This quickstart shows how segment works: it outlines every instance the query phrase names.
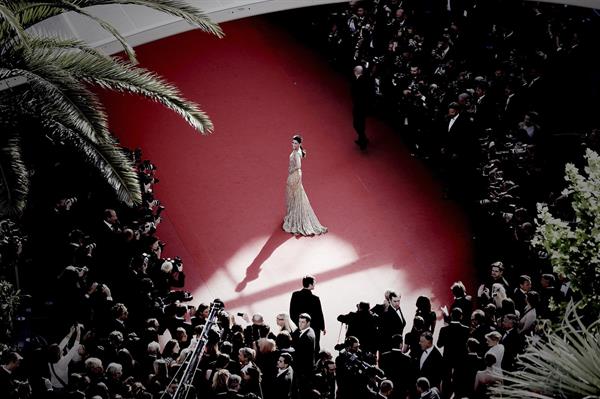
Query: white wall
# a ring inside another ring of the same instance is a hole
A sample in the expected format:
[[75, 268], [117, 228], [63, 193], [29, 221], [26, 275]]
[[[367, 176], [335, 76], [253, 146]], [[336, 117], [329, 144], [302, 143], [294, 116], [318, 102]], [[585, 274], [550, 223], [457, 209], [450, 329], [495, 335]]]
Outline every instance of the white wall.
[[[106, 20], [116, 27], [132, 46], [135, 46], [189, 30], [193, 28], [185, 22], [177, 18], [142, 7], [129, 5], [108, 5], [91, 7], [86, 10], [93, 14]], [[189, 3], [201, 9], [215, 22], [219, 23], [251, 16], [284, 10], [333, 3], [344, 3], [350, 0], [185, 0]], [[121, 51], [121, 47], [110, 34], [103, 30], [89, 18], [72, 13], [66, 13], [50, 19], [31, 28], [41, 34], [58, 34], [66, 38], [78, 38], [87, 42], [91, 45], [111, 54]], [[593, 8], [600, 8], [600, 0], [544, 0], [553, 3], [561, 3]]]
[[[144, 7], [129, 5], [90, 6], [86, 11], [111, 23], [128, 41], [131, 45], [135, 46], [192, 29], [190, 25], [179, 19], [166, 14], [157, 12]], [[215, 22], [219, 23], [251, 16], [284, 10], [326, 4], [348, 2], [348, 0], [185, 0], [190, 4], [199, 8], [203, 11]], [[69, 12], [52, 18], [31, 28], [42, 35], [51, 33], [66, 38], [77, 38], [85, 41], [91, 45], [111, 54], [121, 51], [121, 47], [112, 36], [98, 26], [95, 22], [84, 16]]]

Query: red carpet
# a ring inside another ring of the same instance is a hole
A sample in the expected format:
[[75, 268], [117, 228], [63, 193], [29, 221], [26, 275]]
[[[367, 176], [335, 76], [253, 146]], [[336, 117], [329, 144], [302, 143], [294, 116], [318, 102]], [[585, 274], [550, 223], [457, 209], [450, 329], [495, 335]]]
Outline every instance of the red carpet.
[[[291, 291], [300, 288], [301, 275], [315, 273], [318, 281], [315, 293], [321, 297], [330, 333], [322, 341], [330, 349], [337, 339], [339, 325], [335, 320], [337, 314], [352, 311], [360, 300], [379, 302], [386, 287], [401, 291], [406, 317], [413, 316], [416, 297], [421, 294], [433, 295], [436, 308], [450, 300], [449, 285], [456, 280], [470, 281], [472, 262], [469, 231], [464, 216], [454, 204], [441, 200], [441, 189], [424, 166], [408, 154], [392, 130], [376, 120], [370, 120], [366, 129], [372, 143], [367, 154], [355, 148], [347, 82], [311, 51], [261, 17], [223, 24], [227, 37], [220, 41], [199, 32], [189, 32], [137, 48], [140, 64], [158, 72], [180, 87], [186, 96], [200, 103], [212, 118], [217, 132], [202, 138], [172, 112], [136, 97], [106, 96], [111, 127], [128, 147], [142, 146], [145, 156], [158, 165], [160, 181], [155, 190], [168, 209], [158, 233], [168, 244], [166, 254], [183, 256], [189, 287], [199, 302], [221, 297], [230, 311], [262, 312], [273, 325], [276, 311], [287, 310]], [[326, 236], [296, 239], [281, 231], [288, 158], [291, 148], [291, 135], [296, 132], [303, 134], [308, 155], [303, 165], [305, 189], [320, 220], [331, 231]]]

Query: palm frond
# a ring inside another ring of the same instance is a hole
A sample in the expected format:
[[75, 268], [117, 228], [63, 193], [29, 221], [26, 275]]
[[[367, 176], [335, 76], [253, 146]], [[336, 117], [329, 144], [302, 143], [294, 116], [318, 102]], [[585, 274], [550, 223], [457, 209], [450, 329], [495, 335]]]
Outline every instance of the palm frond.
[[23, 160], [21, 147], [19, 137], [13, 132], [8, 132], [10, 138], [6, 140], [0, 151], [0, 215], [4, 217], [7, 216], [15, 216], [21, 213], [26, 205], [26, 201], [29, 190], [29, 178], [28, 171]]
[[18, 18], [12, 10], [4, 4], [0, 2], [0, 33], [1, 31], [0, 38], [5, 38], [8, 31], [12, 31], [20, 40], [23, 45], [28, 46], [28, 37], [24, 29], [20, 23]]
[[47, 126], [51, 132], [53, 138], [58, 138], [67, 145], [71, 147], [102, 175], [104, 179], [113, 190], [117, 196], [119, 200], [130, 206], [136, 205], [141, 203], [141, 191], [138, 177], [130, 160], [123, 152], [117, 143], [112, 138], [99, 142], [93, 142], [53, 120], [46, 120]]
[[109, 56], [91, 47], [83, 41], [74, 39], [64, 39], [52, 37], [42, 37], [32, 36], [29, 40], [30, 45], [36, 52], [41, 51], [53, 52], [69, 51], [71, 50], [84, 52], [100, 58], [109, 58]]
[[57, 63], [74, 77], [104, 88], [141, 95], [164, 105], [179, 114], [192, 126], [201, 133], [210, 133], [213, 129], [213, 125], [208, 116], [194, 103], [184, 99], [177, 88], [165, 81], [157, 75], [145, 69], [132, 66], [115, 58], [107, 59], [98, 59], [83, 53], [76, 53], [68, 54], [57, 55]]
[[[107, 127], [106, 114], [97, 96], [71, 76], [52, 64], [44, 62], [45, 58], [41, 54], [39, 58], [33, 57], [29, 70], [17, 69], [10, 70], [10, 76], [22, 76], [27, 79], [32, 91], [47, 103], [48, 107], [54, 110], [56, 117], [66, 126], [73, 130], [78, 131], [93, 141], [107, 138], [110, 134]], [[6, 71], [0, 68], [0, 72]]]
[[504, 385], [492, 388], [493, 397], [513, 399], [528, 398], [550, 399], [562, 397], [600, 397], [600, 336], [598, 332], [598, 322], [586, 327], [577, 313], [576, 306], [572, 302], [568, 308], [563, 325], [554, 331], [549, 331], [544, 339], [529, 346], [525, 354], [520, 356], [518, 362], [522, 370], [506, 373], [504, 377]]
[[[123, 4], [137, 5], [153, 9], [182, 19], [206, 32], [216, 35], [218, 37], [223, 37], [224, 33], [219, 26], [211, 21], [203, 12], [181, 0], [74, 0], [70, 2], [80, 8], [100, 5]], [[46, 19], [64, 12], [68, 8], [59, 3], [53, 2], [45, 2], [22, 0], [10, 1], [10, 7], [19, 18], [23, 27], [27, 28]]]
[[224, 37], [224, 33], [218, 24], [213, 22], [201, 11], [197, 7], [189, 5], [186, 1], [178, 0], [90, 0], [84, 2], [88, 4], [94, 3], [94, 5], [107, 4], [127, 4], [147, 7], [163, 13], [169, 14], [182, 19], [194, 26], [198, 27], [204, 31], [212, 34], [220, 38]]
[[135, 52], [132, 47], [128, 44], [126, 40], [120, 33], [116, 28], [106, 21], [100, 18], [96, 17], [83, 9], [73, 2], [68, 1], [64, 0], [60, 0], [59, 3], [61, 7], [68, 11], [72, 11], [84, 16], [92, 20], [97, 23], [101, 27], [108, 32], [120, 43], [124, 50], [128, 58], [132, 63], [137, 64], [137, 59], [135, 55]]
[[11, 9], [17, 18], [21, 26], [26, 29], [44, 20], [62, 13], [65, 11], [62, 7], [57, 7], [57, 4], [53, 2], [44, 2], [25, 0], [11, 0], [2, 2]]

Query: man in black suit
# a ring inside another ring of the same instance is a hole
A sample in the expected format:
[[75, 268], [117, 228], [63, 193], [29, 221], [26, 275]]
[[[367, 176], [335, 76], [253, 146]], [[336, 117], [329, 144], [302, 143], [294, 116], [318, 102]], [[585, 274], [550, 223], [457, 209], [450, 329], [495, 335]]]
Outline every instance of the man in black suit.
[[504, 345], [504, 354], [501, 366], [503, 370], [512, 371], [515, 369], [515, 362], [517, 354], [520, 353], [523, 346], [523, 341], [516, 327], [519, 319], [515, 314], [506, 314], [502, 320], [502, 329], [505, 331], [500, 341], [500, 343]]
[[415, 374], [414, 365], [410, 357], [402, 352], [403, 342], [403, 337], [399, 334], [394, 334], [391, 339], [392, 346], [391, 350], [380, 355], [379, 362], [379, 366], [384, 372], [387, 378], [393, 382], [394, 389], [392, 398], [405, 398], [409, 391], [414, 386], [415, 380]]
[[390, 300], [390, 305], [387, 310], [383, 313], [382, 320], [382, 340], [381, 351], [383, 352], [391, 349], [391, 337], [396, 334], [403, 335], [403, 330], [406, 325], [406, 321], [400, 307], [401, 296], [395, 292], [390, 292], [389, 296]]
[[475, 378], [477, 371], [485, 369], [485, 365], [481, 356], [477, 353], [481, 345], [475, 338], [469, 338], [467, 341], [467, 354], [464, 359], [456, 366], [453, 378], [453, 385], [455, 397], [460, 398], [471, 398], [474, 394], [473, 390]]
[[[460, 281], [456, 281], [451, 287], [451, 291], [454, 297], [454, 300], [451, 306], [451, 311], [455, 308], [461, 309], [463, 317], [461, 320], [462, 324], [469, 326], [469, 318], [472, 312], [473, 305], [471, 296], [467, 295], [465, 285]], [[444, 320], [448, 322], [451, 320], [449, 319], [447, 321], [445, 316]]]
[[358, 338], [361, 344], [363, 351], [375, 354], [377, 349], [377, 339], [379, 318], [377, 315], [370, 311], [370, 305], [366, 302], [360, 302], [357, 306], [357, 312], [351, 312], [347, 314], [338, 316], [337, 320], [347, 325], [346, 336], [354, 336]]
[[472, 178], [475, 178], [474, 174], [478, 162], [479, 152], [479, 145], [477, 139], [474, 135], [471, 119], [466, 112], [462, 112], [462, 108], [460, 104], [454, 102], [448, 105], [447, 123], [444, 134], [442, 150], [442, 154], [445, 160], [445, 168], [448, 175], [450, 195], [463, 195], [474, 188]]
[[277, 374], [274, 379], [271, 389], [271, 397], [274, 399], [292, 399], [292, 384], [294, 376], [293, 370], [291, 366], [292, 358], [290, 354], [285, 352], [280, 354], [277, 364]]
[[321, 371], [317, 370], [317, 372], [313, 377], [313, 388], [318, 391], [321, 395], [322, 399], [336, 399], [336, 364], [333, 360], [329, 359], [321, 362]]
[[433, 335], [428, 330], [421, 335], [419, 342], [422, 351], [423, 351], [417, 365], [418, 367], [418, 376], [427, 378], [431, 386], [439, 388], [444, 368], [443, 367], [443, 361], [442, 356], [438, 348], [433, 345]]
[[475, 95], [476, 99], [475, 112], [475, 123], [477, 128], [484, 129], [490, 128], [496, 125], [497, 119], [497, 115], [496, 104], [490, 95], [488, 95], [488, 84], [484, 81], [480, 81], [475, 83]]
[[502, 122], [505, 128], [514, 128], [518, 122], [522, 120], [525, 113], [525, 103], [520, 93], [518, 93], [519, 83], [511, 81], [507, 83], [504, 93], [506, 99], [503, 105]]
[[293, 343], [295, 351], [294, 364], [297, 380], [297, 385], [302, 395], [303, 389], [308, 389], [310, 385], [309, 382], [312, 376], [315, 363], [315, 333], [311, 326], [311, 316], [305, 312], [299, 315], [298, 324], [298, 329], [292, 333]]
[[238, 393], [241, 387], [241, 382], [242, 378], [236, 374], [231, 374], [227, 382], [228, 391], [219, 393], [215, 396], [216, 398], [229, 399], [242, 399], [246, 396]]
[[443, 359], [449, 367], [454, 367], [466, 354], [466, 343], [469, 336], [469, 328], [461, 323], [464, 314], [460, 308], [453, 308], [451, 314], [451, 320], [449, 324], [440, 329], [437, 346], [444, 349]]
[[512, 297], [515, 304], [515, 309], [522, 315], [526, 306], [526, 295], [531, 289], [532, 284], [531, 279], [528, 275], [521, 275], [519, 278], [519, 287], [515, 288], [514, 292]]
[[367, 363], [360, 348], [360, 342], [355, 336], [347, 336], [344, 342], [344, 349], [341, 350], [335, 361], [336, 365], [336, 377], [338, 389], [338, 397], [348, 399], [363, 399], [368, 395], [367, 382], [368, 380], [365, 366]]
[[485, 344], [486, 340], [485, 336], [490, 332], [495, 331], [495, 327], [490, 324], [487, 320], [484, 311], [480, 309], [477, 309], [471, 313], [471, 325], [472, 329], [471, 333], [471, 337], [476, 339], [480, 343], [480, 347], [478, 352], [481, 357], [488, 349], [487, 345]]
[[316, 283], [314, 276], [308, 275], [303, 277], [302, 281], [303, 289], [293, 292], [290, 302], [290, 318], [297, 324], [299, 324], [299, 318], [302, 313], [307, 313], [310, 317], [310, 328], [314, 331], [315, 341], [315, 354], [319, 353], [320, 349], [319, 345], [321, 331], [325, 336], [326, 332], [323, 313], [320, 298], [312, 293]]
[[445, 367], [444, 378], [444, 394], [449, 393], [454, 391], [453, 384], [455, 369], [463, 362], [467, 352], [467, 341], [469, 337], [469, 328], [461, 323], [463, 316], [462, 310], [459, 307], [452, 309], [450, 323], [440, 329], [437, 346], [445, 349], [444, 350], [443, 358]]
[[368, 109], [369, 97], [369, 84], [367, 79], [364, 75], [364, 70], [362, 66], [358, 65], [353, 68], [353, 78], [351, 88], [351, 92], [353, 104], [352, 114], [353, 116], [353, 126], [358, 135], [358, 139], [354, 141], [362, 150], [366, 150], [369, 141], [366, 136], [365, 130], [366, 126], [366, 118]]

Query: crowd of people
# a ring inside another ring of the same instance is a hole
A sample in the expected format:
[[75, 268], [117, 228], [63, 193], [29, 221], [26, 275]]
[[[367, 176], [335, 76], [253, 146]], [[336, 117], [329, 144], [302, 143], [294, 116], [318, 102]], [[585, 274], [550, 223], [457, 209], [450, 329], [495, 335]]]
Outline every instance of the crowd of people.
[[[143, 203], [135, 208], [106, 207], [80, 196], [59, 196], [41, 220], [48, 230], [29, 241], [10, 220], [0, 223], [0, 253], [5, 276], [16, 266], [29, 246], [37, 248], [35, 256], [47, 266], [40, 273], [46, 286], [51, 317], [45, 322], [43, 335], [20, 329], [16, 347], [4, 348], [0, 362], [0, 391], [9, 398], [161, 398], [173, 394], [173, 380], [202, 342], [203, 354], [192, 389], [201, 398], [445, 398], [486, 398], [492, 385], [502, 383], [503, 372], [516, 370], [518, 357], [529, 341], [541, 338], [540, 320], [555, 319], [553, 303], [569, 300], [573, 296], [566, 277], [553, 274], [542, 254], [532, 247], [534, 207], [544, 180], [546, 131], [560, 119], [549, 85], [557, 68], [581, 58], [586, 29], [591, 22], [585, 13], [568, 9], [568, 17], [558, 15], [556, 7], [501, 1], [429, 1], [371, 0], [338, 7], [327, 19], [327, 44], [332, 61], [347, 66], [363, 79], [354, 94], [357, 143], [365, 151], [369, 142], [365, 119], [375, 108], [393, 122], [416, 155], [440, 167], [447, 185], [446, 196], [475, 201], [500, 253], [488, 252], [493, 259], [483, 283], [470, 296], [461, 281], [452, 285], [453, 304], [436, 312], [429, 297], [418, 297], [414, 320], [405, 320], [407, 306], [398, 291], [386, 290], [382, 304], [358, 303], [356, 310], [337, 318], [348, 327], [344, 341], [334, 348], [321, 348], [319, 337], [326, 331], [320, 299], [312, 293], [317, 281], [311, 275], [303, 278], [302, 289], [292, 294], [288, 311], [274, 316], [272, 327], [262, 314], [236, 315], [222, 311], [211, 321], [211, 304], [196, 302], [186, 290], [183, 260], [162, 257], [163, 242], [155, 235], [163, 207], [153, 194], [156, 168], [137, 151], [131, 153], [142, 183]], [[564, 196], [552, 195], [553, 208], [568, 220]], [[577, 108], [576, 99], [560, 109]], [[165, 344], [160, 337], [171, 336]]]
[[[326, 331], [320, 298], [312, 293], [317, 283], [313, 276], [304, 276], [302, 289], [292, 293], [288, 311], [276, 314], [272, 328], [262, 314], [231, 314], [225, 311], [211, 312], [213, 303], [187, 307], [178, 299], [169, 302], [157, 292], [146, 288], [137, 294], [143, 299], [133, 301], [125, 296], [113, 298], [110, 289], [79, 279], [77, 300], [88, 306], [59, 343], [48, 343], [39, 338], [32, 340], [20, 351], [8, 350], [3, 353], [0, 371], [0, 389], [11, 398], [35, 397], [50, 398], [72, 397], [102, 399], [169, 397], [175, 390], [178, 374], [202, 343], [202, 355], [193, 382], [193, 397], [212, 398], [350, 398], [487, 398], [492, 385], [502, 383], [503, 372], [517, 370], [517, 358], [529, 341], [541, 338], [540, 320], [553, 318], [551, 304], [569, 299], [569, 286], [555, 281], [553, 274], [543, 275], [538, 283], [526, 275], [519, 276], [514, 285], [505, 278], [502, 261], [490, 265], [490, 274], [472, 297], [460, 281], [450, 287], [454, 300], [449, 307], [443, 306], [438, 316], [429, 297], [422, 296], [417, 299], [414, 320], [404, 319], [408, 304], [403, 304], [399, 292], [386, 290], [382, 304], [359, 303], [356, 310], [337, 317], [346, 327], [345, 340], [334, 348], [320, 348], [319, 336]], [[150, 269], [132, 265], [128, 273], [137, 274], [130, 282], [151, 285]], [[171, 337], [164, 345], [159, 344], [159, 335], [168, 332]], [[138, 306], [141, 301], [151, 306]]]
[[[511, 254], [506, 266], [530, 274], [537, 273], [544, 261], [530, 243], [533, 233], [537, 202], [546, 202], [556, 209], [563, 200], [560, 194], [564, 162], [582, 158], [581, 147], [569, 156], [568, 147], [556, 138], [568, 134], [571, 142], [591, 144], [580, 131], [589, 132], [594, 125], [592, 104], [598, 104], [598, 97], [592, 88], [597, 78], [584, 61], [586, 54], [593, 50], [594, 34], [599, 27], [593, 10], [534, 2], [490, 1], [432, 1], [364, 0], [336, 6], [325, 15], [313, 15], [311, 26], [332, 63], [346, 72], [352, 71], [353, 124], [358, 136], [357, 144], [363, 149], [367, 148], [369, 132], [365, 130], [365, 119], [369, 113], [385, 118], [395, 127], [413, 154], [427, 162], [440, 174], [445, 185], [445, 197], [465, 202], [472, 215], [484, 263]], [[576, 86], [580, 89], [576, 97], [572, 91]]]
[[[31, 295], [22, 295], [12, 336], [5, 336], [8, 326], [3, 325], [2, 339], [15, 342], [19, 350], [14, 352], [9, 348], [3, 351], [1, 391], [11, 398], [32, 397], [66, 397], [68, 393], [78, 397], [150, 397], [164, 389], [163, 375], [147, 357], [158, 351], [158, 337], [168, 329], [173, 337], [178, 336], [177, 321], [183, 309], [186, 313], [190, 310], [181, 304], [193, 299], [184, 289], [185, 275], [181, 258], [164, 258], [161, 253], [165, 244], [155, 235], [164, 208], [154, 196], [153, 189], [158, 180], [155, 174], [156, 167], [138, 151], [127, 151], [135, 165], [140, 182], [142, 202], [134, 207], [103, 208], [101, 200], [90, 195], [74, 196], [59, 195], [53, 203], [39, 206], [35, 211], [37, 219], [30, 237], [10, 219], [0, 222], [2, 275], [36, 293], [35, 300], [41, 298], [42, 305], [33, 300]], [[26, 276], [32, 264], [45, 266], [35, 270], [36, 279]], [[55, 337], [67, 333], [62, 340]]]

